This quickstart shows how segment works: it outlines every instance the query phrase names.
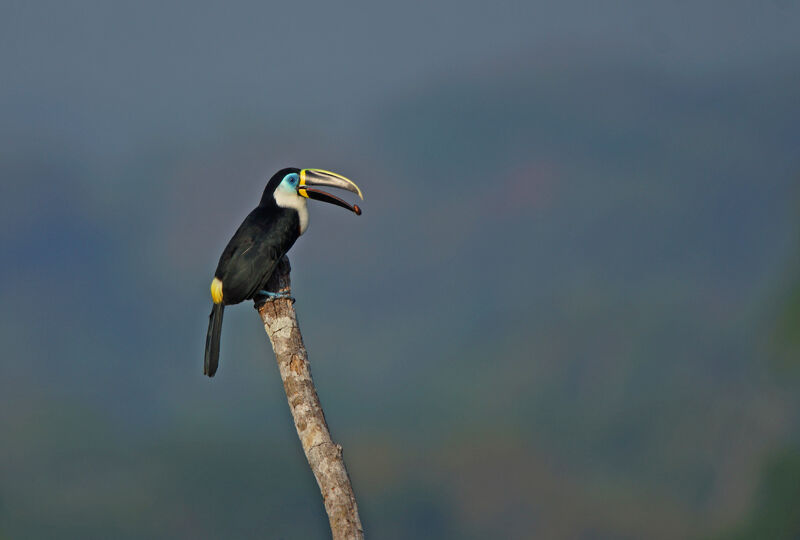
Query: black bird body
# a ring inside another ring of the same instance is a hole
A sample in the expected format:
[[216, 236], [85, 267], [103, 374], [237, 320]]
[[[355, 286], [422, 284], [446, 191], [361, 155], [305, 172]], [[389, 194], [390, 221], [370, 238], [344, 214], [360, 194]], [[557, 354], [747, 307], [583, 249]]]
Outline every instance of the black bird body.
[[358, 215], [362, 212], [358, 206], [352, 206], [338, 198], [308, 186], [325, 185], [347, 189], [362, 196], [356, 184], [337, 174], [317, 169], [302, 169], [291, 168], [278, 171], [269, 181], [259, 204], [244, 220], [228, 243], [219, 260], [211, 287], [213, 304], [205, 348], [204, 373], [211, 377], [217, 371], [219, 355], [221, 330], [224, 306], [240, 303], [250, 299], [265, 298], [264, 289], [278, 263], [305, 230], [308, 222], [306, 200], [310, 198], [346, 207]]
[[223, 304], [228, 305], [236, 304], [252, 298], [259, 291], [264, 289], [277, 264], [293, 245], [300, 235], [300, 226], [297, 211], [273, 206], [258, 206], [248, 215], [229, 242], [222, 254], [214, 275], [224, 284]]

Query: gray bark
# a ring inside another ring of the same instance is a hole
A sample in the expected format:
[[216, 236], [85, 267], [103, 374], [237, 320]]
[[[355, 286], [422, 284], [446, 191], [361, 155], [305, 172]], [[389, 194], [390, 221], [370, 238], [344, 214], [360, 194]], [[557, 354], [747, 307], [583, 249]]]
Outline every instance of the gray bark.
[[[364, 539], [364, 535], [352, 486], [342, 456], [342, 448], [332, 441], [325, 418], [310, 372], [307, 352], [304, 345], [292, 301], [288, 299], [276, 299], [265, 303], [258, 310], [273, 348], [296, 429], [305, 454], [322, 494], [334, 540]], [[284, 256], [269, 282], [266, 290], [290, 293], [290, 267], [288, 259]]]

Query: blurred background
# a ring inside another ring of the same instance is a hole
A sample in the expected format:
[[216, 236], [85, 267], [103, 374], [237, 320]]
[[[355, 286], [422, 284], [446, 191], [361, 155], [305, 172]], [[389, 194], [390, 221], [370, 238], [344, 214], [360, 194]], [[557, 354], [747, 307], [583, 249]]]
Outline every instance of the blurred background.
[[296, 304], [320, 395], [335, 440], [343, 445], [368, 537], [384, 539], [571, 538], [799, 538], [800, 534], [800, 5], [795, 2], [567, 2], [308, 3], [18, 2], [0, 4], [0, 340], [0, 538], [193, 538], [325, 538], [329, 533], [321, 498], [299, 445], [269, 343], [255, 311], [245, 304], [225, 311], [220, 372], [212, 381], [201, 375], [210, 299], [208, 287], [220, 253], [274, 171], [285, 166], [326, 168], [352, 177], [364, 190], [363, 216], [312, 203], [310, 228], [291, 253]]

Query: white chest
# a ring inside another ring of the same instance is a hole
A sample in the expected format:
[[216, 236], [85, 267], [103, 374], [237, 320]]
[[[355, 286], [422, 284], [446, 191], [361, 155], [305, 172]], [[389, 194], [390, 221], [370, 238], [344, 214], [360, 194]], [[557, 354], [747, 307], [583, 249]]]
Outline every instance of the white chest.
[[277, 205], [283, 208], [290, 208], [296, 210], [298, 214], [299, 220], [300, 236], [304, 233], [308, 226], [309, 218], [306, 202], [307, 202], [306, 198], [300, 196], [293, 190], [285, 190], [278, 188], [275, 192], [274, 197]]
[[302, 200], [302, 205], [297, 209], [299, 217], [300, 231], [300, 236], [307, 230], [309, 220], [309, 216], [305, 199]]

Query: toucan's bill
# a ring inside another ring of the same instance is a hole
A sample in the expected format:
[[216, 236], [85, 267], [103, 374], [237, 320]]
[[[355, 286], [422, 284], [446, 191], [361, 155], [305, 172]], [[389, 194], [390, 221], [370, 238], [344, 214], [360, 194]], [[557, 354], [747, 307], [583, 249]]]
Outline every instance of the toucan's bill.
[[347, 178], [333, 172], [320, 169], [302, 169], [300, 173], [300, 179], [298, 187], [298, 193], [304, 197], [337, 205], [347, 209], [353, 212], [357, 215], [361, 215], [361, 210], [358, 205], [351, 205], [345, 201], [333, 195], [318, 189], [314, 189], [309, 186], [324, 186], [342, 189], [355, 193], [363, 200], [363, 196], [360, 189], [356, 184]]
[[331, 194], [329, 194], [323, 191], [311, 188], [301, 188], [301, 194], [310, 199], [326, 202], [343, 207], [353, 212], [357, 215], [361, 215], [361, 208], [357, 205], [351, 205], [345, 201]]

